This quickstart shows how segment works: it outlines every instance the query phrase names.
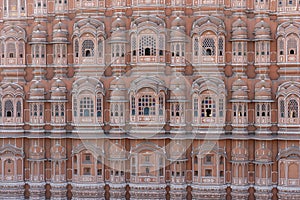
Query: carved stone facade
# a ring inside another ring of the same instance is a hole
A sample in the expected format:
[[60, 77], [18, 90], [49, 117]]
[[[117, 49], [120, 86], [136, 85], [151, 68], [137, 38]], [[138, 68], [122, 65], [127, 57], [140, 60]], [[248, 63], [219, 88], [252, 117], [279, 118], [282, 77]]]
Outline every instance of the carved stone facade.
[[0, 9], [0, 199], [52, 199], [57, 200], [78, 199], [200, 199], [283, 200], [300, 199], [300, 91], [300, 37], [300, 3], [295, 0], [70, 0], [1, 0]]

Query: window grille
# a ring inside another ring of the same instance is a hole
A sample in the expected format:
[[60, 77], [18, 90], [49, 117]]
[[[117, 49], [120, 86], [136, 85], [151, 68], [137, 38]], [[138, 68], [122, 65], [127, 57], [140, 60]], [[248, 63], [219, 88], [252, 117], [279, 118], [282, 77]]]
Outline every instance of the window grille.
[[17, 117], [21, 117], [21, 113], [22, 111], [21, 107], [21, 103], [19, 100], [16, 105], [17, 115]]
[[198, 56], [199, 52], [199, 42], [198, 38], [195, 38], [194, 41], [194, 56]]
[[14, 43], [8, 43], [7, 46], [7, 54], [8, 52], [7, 57], [10, 58], [15, 58], [16, 56], [16, 47]]
[[141, 96], [138, 100], [138, 109], [139, 115], [155, 115], [155, 98], [151, 95], [145, 95]]
[[142, 56], [155, 56], [156, 54], [156, 40], [153, 36], [149, 35], [142, 35], [139, 42], [139, 55]]
[[205, 38], [202, 43], [202, 55], [206, 56], [210, 56], [215, 55], [215, 46], [214, 39], [212, 38]]
[[4, 107], [5, 111], [4, 109], [5, 117], [13, 117], [14, 113], [13, 102], [11, 100], [7, 100], [6, 102], [5, 100], [5, 109]]
[[221, 97], [219, 100], [219, 117], [223, 117], [224, 115], [224, 101]]
[[94, 115], [94, 104], [93, 100], [89, 97], [83, 97], [82, 99], [81, 97], [80, 104], [80, 117], [93, 117]]
[[43, 105], [41, 103], [39, 106], [39, 116], [43, 116]]
[[216, 105], [214, 100], [210, 97], [204, 97], [206, 98], [202, 100], [201, 105], [201, 116], [204, 117], [216, 117]]
[[[164, 52], [164, 44], [165, 46], [164, 42], [164, 38], [165, 37], [161, 36], [159, 38], [159, 55], [162, 56], [163, 56]], [[154, 44], [154, 49], [155, 47], [155, 42]]]
[[198, 117], [198, 98], [194, 98], [194, 117]]
[[2, 100], [0, 98], [0, 117], [2, 117]]
[[103, 41], [100, 39], [98, 42], [98, 54], [99, 58], [102, 58], [103, 56]]
[[75, 40], [74, 51], [75, 49], [75, 57], [79, 57], [79, 44], [78, 40]]
[[291, 118], [297, 118], [298, 116], [298, 103], [295, 99], [291, 99], [288, 103], [288, 117]]
[[85, 40], [82, 44], [82, 57], [93, 57], [94, 55], [94, 42], [91, 40]]
[[132, 36], [131, 45], [132, 51], [132, 55], [135, 56], [136, 56], [136, 51], [137, 47], [136, 42], [136, 37], [134, 36]]
[[131, 115], [135, 115], [136, 114], [135, 105], [135, 98], [133, 95], [131, 98]]
[[97, 111], [97, 117], [101, 117], [102, 115], [102, 99], [100, 95], [98, 95], [97, 98], [97, 107], [96, 105], [97, 109], [96, 107]]
[[223, 51], [224, 45], [223, 38], [219, 38], [218, 44], [219, 52], [219, 56], [223, 56]]
[[159, 115], [163, 115], [164, 111], [164, 99], [162, 95], [160, 95], [159, 98]]
[[287, 43], [288, 54], [293, 55], [297, 54], [297, 42], [294, 38], [290, 38]]

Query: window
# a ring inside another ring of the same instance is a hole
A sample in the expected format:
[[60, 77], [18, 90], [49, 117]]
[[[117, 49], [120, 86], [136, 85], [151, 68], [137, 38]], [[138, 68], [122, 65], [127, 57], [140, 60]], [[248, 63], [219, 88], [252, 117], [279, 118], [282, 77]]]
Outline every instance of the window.
[[5, 117], [14, 117], [13, 114], [14, 116], [14, 111], [13, 104], [11, 100], [7, 100], [6, 102], [5, 100], [5, 109], [4, 107], [5, 111], [4, 109]]
[[196, 176], [198, 176], [198, 171], [194, 171], [194, 176], [198, 177]]
[[284, 100], [280, 100], [279, 106], [280, 108], [280, 117], [284, 118], [285, 116], [285, 105]]
[[150, 157], [151, 156], [147, 155], [145, 157], [145, 163], [149, 163], [150, 161]]
[[150, 172], [150, 169], [147, 167], [145, 168], [145, 172], [148, 176]]
[[131, 98], [131, 115], [133, 115], [134, 117], [135, 113], [135, 98], [133, 95]]
[[220, 171], [219, 174], [220, 177], [224, 177], [224, 171]]
[[85, 97], [81, 98], [79, 106], [80, 106], [80, 117], [93, 117], [94, 115], [94, 104], [93, 100], [89, 97]]
[[213, 156], [211, 155], [206, 155], [205, 158], [205, 164], [212, 164], [212, 160]]
[[7, 54], [8, 52], [7, 57], [10, 58], [15, 58], [16, 56], [16, 48], [14, 43], [8, 43], [7, 46]]
[[207, 177], [211, 177], [212, 175], [212, 170], [210, 169], [205, 169], [205, 176]]
[[79, 44], [78, 40], [75, 40], [74, 49], [75, 53], [75, 57], [79, 57]]
[[198, 164], [198, 157], [196, 155], [194, 158], [194, 164]]
[[194, 40], [194, 56], [198, 56], [199, 54], [199, 40], [200, 39], [196, 38]]
[[214, 39], [210, 38], [205, 38], [202, 43], [202, 55], [205, 56], [210, 56], [215, 55], [215, 43]]
[[91, 154], [85, 154], [85, 161], [86, 161], [90, 162], [91, 160]]
[[291, 118], [298, 118], [298, 102], [296, 100], [292, 99], [288, 102], [288, 117]]
[[194, 113], [194, 117], [198, 117], [198, 98], [194, 98], [194, 109], [193, 107]]
[[102, 176], [102, 169], [97, 169], [97, 174], [98, 176]]
[[94, 57], [94, 42], [91, 40], [85, 40], [82, 44], [82, 57]]
[[155, 102], [156, 102], [155, 98], [151, 95], [145, 95], [141, 96], [138, 100], [138, 107], [139, 115], [146, 115], [144, 116], [151, 115], [155, 115]]
[[91, 175], [91, 168], [84, 168], [83, 171], [83, 175]]
[[97, 117], [102, 117], [102, 99], [100, 95], [98, 95], [97, 98], [97, 107], [96, 105], [97, 113]]
[[16, 107], [17, 113], [17, 117], [21, 117], [22, 108], [21, 107], [21, 103], [22, 102], [18, 101]]
[[288, 39], [287, 46], [287, 50], [288, 50], [287, 54], [289, 55], [293, 55], [297, 54], [297, 40], [293, 38], [289, 38], [291, 39]]
[[204, 98], [206, 99], [202, 100], [201, 107], [201, 113], [202, 117], [216, 117], [216, 105], [214, 100], [210, 97], [206, 97]]
[[139, 41], [139, 55], [142, 56], [155, 56], [156, 54], [156, 38], [155, 40], [154, 36], [148, 35], [142, 35]]

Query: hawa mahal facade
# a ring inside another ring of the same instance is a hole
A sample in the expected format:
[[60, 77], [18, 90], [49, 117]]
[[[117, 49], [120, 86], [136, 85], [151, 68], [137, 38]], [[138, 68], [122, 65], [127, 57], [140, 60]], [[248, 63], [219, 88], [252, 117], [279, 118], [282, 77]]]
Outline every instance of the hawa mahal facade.
[[300, 199], [300, 78], [300, 2], [294, 0], [92, 0], [1, 0], [0, 6], [0, 199], [94, 200], [99, 199], [164, 199], [227, 200], [231, 199], [286, 200]]

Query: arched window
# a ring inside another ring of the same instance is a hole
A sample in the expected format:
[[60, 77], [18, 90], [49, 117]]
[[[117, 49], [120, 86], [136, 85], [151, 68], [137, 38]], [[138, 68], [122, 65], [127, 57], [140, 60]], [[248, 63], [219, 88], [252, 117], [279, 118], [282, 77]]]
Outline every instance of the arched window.
[[11, 100], [7, 100], [6, 102], [5, 100], [5, 107], [4, 109], [5, 117], [14, 117], [14, 109], [13, 102]]
[[97, 102], [96, 107], [97, 113], [97, 117], [102, 117], [102, 100], [101, 95], [97, 95], [97, 97], [96, 102], [97, 100], [96, 104]]
[[21, 103], [19, 100], [16, 105], [17, 117], [21, 117], [22, 116], [22, 112]]
[[288, 38], [287, 47], [287, 52], [288, 50], [287, 54], [289, 55], [293, 55], [297, 54], [297, 40], [293, 39], [295, 38], [290, 38], [289, 40]]
[[15, 43], [11, 43], [11, 42], [7, 44], [7, 58], [16, 58], [16, 48]]
[[156, 39], [151, 35], [142, 35], [139, 41], [139, 55], [142, 56], [155, 56], [156, 54]]
[[2, 100], [0, 98], [0, 117], [2, 117]]
[[280, 101], [279, 105], [280, 111], [280, 117], [283, 118], [285, 117], [285, 105], [284, 100], [280, 100], [279, 103]]
[[80, 99], [79, 107], [80, 109], [80, 117], [93, 117], [94, 115], [94, 101], [89, 97], [84, 97]]
[[151, 95], [145, 95], [141, 96], [138, 100], [138, 109], [139, 113], [137, 114], [142, 115], [155, 115], [155, 108], [156, 102], [155, 98]]
[[201, 113], [202, 117], [216, 117], [216, 105], [214, 100], [210, 97], [204, 97], [206, 98], [202, 100], [201, 105]]
[[205, 38], [202, 43], [202, 55], [206, 56], [210, 56], [215, 55], [215, 42], [213, 38]]
[[291, 118], [298, 118], [298, 103], [295, 99], [291, 99], [290, 101], [289, 99], [288, 106], [288, 117]]
[[83, 40], [82, 47], [82, 57], [94, 57], [94, 42], [91, 40], [85, 40], [84, 42]]
[[75, 52], [75, 57], [79, 57], [79, 44], [78, 40], [75, 40], [74, 50]]

